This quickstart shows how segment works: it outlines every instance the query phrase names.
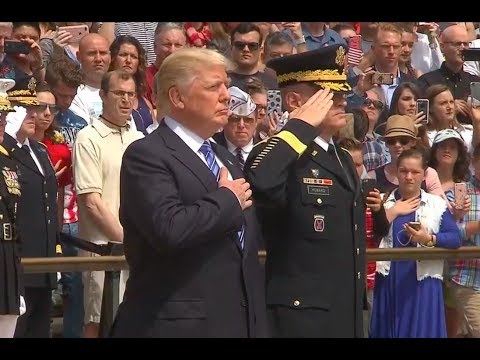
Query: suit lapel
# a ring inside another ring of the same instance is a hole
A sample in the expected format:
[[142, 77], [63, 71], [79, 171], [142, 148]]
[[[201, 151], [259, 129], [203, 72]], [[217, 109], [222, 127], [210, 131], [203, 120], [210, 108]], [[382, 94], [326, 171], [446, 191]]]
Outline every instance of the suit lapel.
[[212, 191], [219, 187], [215, 177], [206, 165], [178, 135], [174, 132], [163, 122], [159, 126], [157, 133], [162, 138], [166, 145], [172, 152], [172, 156], [176, 158], [181, 163], [201, 182], [208, 191]]
[[341, 160], [345, 167], [345, 171], [347, 172], [351, 179], [353, 184], [353, 188], [350, 188], [355, 192], [356, 192], [360, 190], [360, 184], [358, 175], [355, 166], [351, 157], [347, 152], [341, 149], [340, 149], [338, 153]]
[[31, 155], [27, 152], [21, 148], [19, 148], [17, 144], [17, 140], [5, 133], [3, 143], [13, 158], [20, 162], [23, 165], [35, 172], [43, 176], [39, 170]]
[[52, 175], [54, 175], [54, 164], [52, 163], [47, 150], [45, 146], [33, 141], [30, 141], [30, 143], [32, 150], [35, 154], [36, 155], [39, 162], [42, 167], [44, 173], [44, 177], [48, 177]]

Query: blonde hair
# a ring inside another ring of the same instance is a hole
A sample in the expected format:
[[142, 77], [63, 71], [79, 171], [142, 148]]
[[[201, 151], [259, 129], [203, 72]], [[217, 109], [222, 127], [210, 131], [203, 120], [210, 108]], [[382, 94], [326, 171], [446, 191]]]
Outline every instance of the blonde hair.
[[374, 39], [374, 43], [378, 43], [378, 37], [381, 32], [392, 32], [398, 34], [401, 38], [402, 34], [402, 30], [394, 23], [382, 22], [378, 24], [376, 35]]
[[202, 48], [183, 48], [175, 52], [166, 58], [163, 62], [154, 78], [154, 89], [157, 108], [161, 108], [163, 112], [170, 112], [170, 106], [169, 91], [173, 86], [181, 87], [188, 86], [194, 81], [196, 77], [206, 69], [216, 66], [224, 66], [226, 71], [231, 71], [234, 67], [233, 63], [220, 53], [214, 50]]

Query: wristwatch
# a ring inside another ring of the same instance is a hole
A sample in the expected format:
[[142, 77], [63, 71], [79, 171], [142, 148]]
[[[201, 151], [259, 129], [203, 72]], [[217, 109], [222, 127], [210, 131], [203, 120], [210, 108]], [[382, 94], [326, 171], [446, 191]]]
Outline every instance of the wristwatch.
[[298, 39], [294, 40], [296, 46], [303, 44], [307, 43], [306, 42], [304, 35], [303, 35]]

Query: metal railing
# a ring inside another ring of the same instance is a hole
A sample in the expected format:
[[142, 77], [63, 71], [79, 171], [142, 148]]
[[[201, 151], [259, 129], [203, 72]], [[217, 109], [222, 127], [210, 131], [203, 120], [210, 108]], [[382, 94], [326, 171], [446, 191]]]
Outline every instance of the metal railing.
[[[128, 265], [123, 255], [121, 256], [77, 257], [28, 258], [23, 258], [22, 261], [25, 273], [41, 273], [75, 271], [105, 271], [105, 275], [104, 290], [102, 300], [102, 309], [100, 327], [100, 337], [106, 337], [114, 319], [119, 303], [119, 289], [120, 271], [128, 269]], [[480, 258], [480, 247], [475, 247], [461, 247], [457, 249], [431, 248], [421, 248], [367, 249], [367, 261], [400, 260], [466, 259]], [[258, 255], [261, 262], [265, 263], [266, 251], [259, 251]]]

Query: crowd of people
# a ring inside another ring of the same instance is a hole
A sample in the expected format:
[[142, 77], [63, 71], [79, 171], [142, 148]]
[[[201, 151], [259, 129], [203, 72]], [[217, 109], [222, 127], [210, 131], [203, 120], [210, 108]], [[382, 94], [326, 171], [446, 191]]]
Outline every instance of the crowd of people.
[[[473, 90], [480, 85], [480, 54], [476, 53], [478, 29], [474, 23], [359, 22], [355, 23], [291, 22], [194, 23], [72, 23], [0, 22], [0, 217], [0, 337], [51, 337], [52, 291], [61, 286], [63, 305], [63, 337], [99, 337], [104, 277], [103, 271], [25, 274], [19, 259], [29, 257], [78, 256], [92, 257], [101, 255], [73, 246], [68, 236], [99, 245], [122, 244], [129, 268], [121, 273], [119, 295], [121, 301], [109, 337], [361, 337], [384, 338], [423, 337], [480, 337], [480, 260], [415, 260], [366, 262], [366, 248], [442, 247], [480, 246], [478, 195], [480, 191], [480, 95]], [[267, 250], [266, 265], [260, 265], [258, 250]]]

